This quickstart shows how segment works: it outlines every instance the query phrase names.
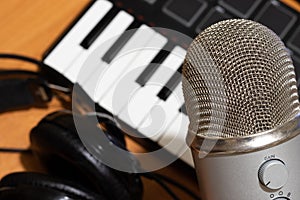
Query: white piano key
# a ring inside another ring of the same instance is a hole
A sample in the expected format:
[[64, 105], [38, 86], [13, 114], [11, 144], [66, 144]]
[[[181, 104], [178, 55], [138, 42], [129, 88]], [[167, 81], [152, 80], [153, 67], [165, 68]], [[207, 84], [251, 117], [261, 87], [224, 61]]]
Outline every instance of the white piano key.
[[148, 137], [154, 141], [157, 141], [165, 132], [168, 127], [179, 112], [179, 108], [181, 107], [184, 102], [184, 101], [181, 82], [175, 89], [167, 100], [165, 101], [160, 100], [160, 102], [152, 108], [150, 112], [146, 117], [142, 123], [138, 128], [139, 132]]
[[95, 98], [99, 100], [100, 100], [104, 97], [105, 97], [109, 90], [111, 90], [111, 87], [118, 79], [126, 70], [127, 66], [131, 64], [132, 60], [136, 58], [139, 54], [141, 50], [141, 49], [145, 48], [146, 44], [151, 40], [152, 40], [155, 34], [154, 30], [149, 27], [145, 25], [142, 25], [132, 37], [120, 51], [112, 61], [107, 67], [107, 69], [102, 77], [97, 84], [99, 84], [99, 90], [96, 91], [96, 95]]
[[[71, 62], [69, 66], [64, 73], [66, 77], [70, 79], [73, 82], [79, 82], [81, 83], [89, 77], [95, 70], [96, 65], [88, 66], [83, 66], [88, 67], [81, 72], [85, 72], [81, 74], [78, 81], [78, 75], [86, 60], [96, 48], [100, 47], [101, 50], [97, 56], [98, 59], [101, 60], [102, 55], [107, 51], [118, 38], [127, 28], [133, 21], [135, 19], [130, 15], [124, 11], [120, 11], [110, 23], [106, 28], [99, 36], [94, 43], [90, 46], [88, 50], [83, 50], [81, 54], [72, 62]], [[94, 62], [97, 63], [97, 61]]]
[[97, 0], [91, 7], [87, 12], [76, 24], [55, 48], [47, 57], [44, 62], [59, 72], [62, 73], [78, 55], [82, 52], [83, 48], [79, 45], [84, 38], [96, 25], [105, 15], [113, 6], [111, 2], [104, 0]]
[[121, 50], [112, 62], [108, 64], [103, 61], [101, 61], [97, 68], [91, 75], [86, 77], [86, 80], [81, 83], [83, 87], [94, 101], [98, 101], [101, 97], [105, 95], [111, 90], [111, 86], [114, 82], [118, 80], [118, 78], [123, 72], [130, 63], [140, 52], [135, 50], [143, 48], [147, 42], [152, 39], [155, 32], [147, 26], [143, 24], [139, 29], [126, 44]]
[[165, 148], [173, 154], [176, 155], [180, 156], [189, 148], [186, 143], [186, 136], [187, 136], [189, 120], [187, 116], [181, 113], [179, 113], [171, 123], [171, 124], [160, 139], [158, 140], [159, 145]]
[[184, 49], [179, 46], [176, 46], [171, 52], [168, 56], [159, 67], [153, 75], [149, 80], [148, 82], [151, 83], [151, 82], [156, 83], [160, 83], [160, 80], [165, 80], [163, 85], [164, 87], [166, 82], [167, 84], [167, 82], [182, 64], [185, 58], [186, 52]]
[[128, 98], [129, 101], [126, 107], [123, 109], [118, 117], [125, 122], [134, 128], [139, 127], [141, 123], [145, 118], [150, 111], [152, 107], [160, 101], [157, 95], [160, 90], [177, 70], [182, 63], [184, 59], [184, 55], [180, 55], [177, 49], [180, 47], [176, 47], [169, 55], [164, 61], [145, 85], [132, 95], [132, 98]]
[[155, 85], [148, 85], [140, 89], [135, 93], [134, 93], [132, 98], [129, 100], [128, 104], [125, 108], [125, 109], [121, 111], [120, 115], [118, 115], [119, 118], [132, 127], [136, 129], [137, 129], [140, 124], [145, 117], [147, 113], [149, 113], [151, 109], [159, 100], [153, 93], [161, 88], [161, 86]]
[[110, 89], [105, 95], [99, 102], [100, 105], [109, 111], [114, 114], [120, 113], [121, 109], [128, 103], [129, 98], [132, 94], [132, 92], [137, 90], [141, 86], [135, 82], [137, 78], [163, 47], [167, 43], [167, 39], [161, 35], [156, 32], [154, 36], [145, 46], [145, 48], [140, 49], [139, 53], [131, 63], [127, 67], [126, 65], [125, 71], [123, 71], [121, 76], [114, 80], [115, 81], [113, 85], [111, 85]]
[[192, 167], [195, 167], [193, 160], [192, 153], [191, 154], [191, 149], [189, 148], [182, 154], [183, 155], [179, 158], [188, 164]]
[[94, 71], [88, 78], [88, 80], [83, 80], [82, 83], [79, 79], [79, 84], [88, 95], [94, 102], [97, 102], [98, 99], [95, 96], [95, 94], [97, 90], [98, 89], [97, 84], [99, 78], [102, 74], [102, 67], [104, 70], [107, 66], [108, 65], [99, 58], [96, 60], [95, 61], [95, 65], [91, 64], [91, 66], [94, 66]]

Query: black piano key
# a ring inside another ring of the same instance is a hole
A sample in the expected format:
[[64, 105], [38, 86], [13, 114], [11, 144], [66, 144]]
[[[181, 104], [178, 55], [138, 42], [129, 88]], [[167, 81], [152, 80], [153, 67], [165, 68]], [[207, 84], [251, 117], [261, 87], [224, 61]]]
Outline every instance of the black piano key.
[[220, 0], [219, 3], [221, 5], [226, 9], [231, 12], [235, 15], [240, 17], [243, 18], [249, 18], [250, 16], [257, 7], [262, 1], [263, 0]]
[[186, 107], [184, 103], [179, 110], [179, 112], [181, 112], [186, 115], [187, 115]]
[[181, 81], [182, 65], [172, 76], [168, 81], [166, 84], [160, 91], [157, 95], [158, 97], [164, 101], [166, 101], [168, 98], [172, 93], [172, 92], [177, 86]]
[[139, 85], [144, 86], [155, 72], [160, 66], [163, 62], [168, 56], [170, 53], [170, 49], [175, 45], [171, 43], [167, 43], [162, 49], [155, 57], [142, 73], [139, 76], [136, 81]]
[[119, 9], [115, 7], [113, 7], [98, 23], [91, 31], [83, 40], [80, 44], [83, 48], [88, 49], [98, 37], [108, 25], [113, 19], [117, 14], [119, 11]]
[[288, 43], [289, 48], [290, 48], [294, 51], [298, 53], [300, 56], [300, 27], [298, 27], [296, 31], [293, 34], [289, 40]]
[[269, 1], [257, 15], [255, 18], [255, 20], [263, 24], [274, 31], [276, 33], [282, 38], [286, 35], [286, 34], [291, 28], [297, 20], [297, 14], [293, 12], [284, 6], [280, 3], [276, 1]]
[[157, 95], [158, 97], [164, 101], [166, 101], [166, 100], [170, 95], [172, 92], [168, 87], [164, 86]]
[[232, 16], [227, 13], [226, 12], [222, 7], [218, 6], [215, 6], [217, 7], [212, 8], [197, 27], [196, 29], [197, 33], [199, 33], [206, 28], [213, 24], [223, 20], [232, 18]]
[[138, 27], [139, 28], [141, 25], [141, 23], [135, 20], [131, 24], [126, 30], [117, 40], [104, 55], [102, 58], [102, 60], [109, 64], [115, 57], [120, 51], [125, 44], [129, 41], [132, 36], [136, 33]]

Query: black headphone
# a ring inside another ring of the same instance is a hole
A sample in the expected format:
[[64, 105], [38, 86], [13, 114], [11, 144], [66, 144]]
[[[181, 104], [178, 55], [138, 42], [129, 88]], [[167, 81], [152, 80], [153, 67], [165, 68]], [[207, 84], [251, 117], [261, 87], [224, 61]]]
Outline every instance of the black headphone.
[[[141, 200], [143, 193], [143, 185], [141, 180], [141, 176], [148, 179], [156, 181], [170, 196], [173, 200], [179, 200], [178, 196], [172, 191], [166, 183], [173, 185], [187, 194], [193, 199], [199, 200], [198, 196], [190, 190], [172, 179], [160, 174], [152, 172], [138, 174], [118, 171], [109, 167], [104, 164], [86, 149], [77, 132], [74, 119], [79, 120], [81, 124], [85, 125], [93, 130], [105, 135], [111, 143], [124, 150], [127, 150], [123, 132], [109, 113], [96, 113], [98, 124], [93, 124], [90, 115], [75, 114], [68, 110], [62, 110], [49, 114], [41, 120], [30, 132], [30, 148], [24, 152], [30, 152], [35, 155], [38, 160], [47, 170], [47, 174], [36, 172], [17, 172], [7, 175], [0, 180], [0, 200], [79, 200]], [[35, 107], [45, 108], [55, 94], [65, 106], [70, 107], [70, 102], [64, 100], [65, 94], [69, 97], [72, 90], [72, 84], [65, 80], [62, 76], [40, 61], [24, 56], [12, 54], [0, 54], [0, 59], [13, 59], [28, 62], [37, 65], [39, 68], [38, 72], [22, 70], [0, 70], [0, 114], [12, 110], [17, 110]], [[130, 165], [135, 169], [140, 169], [139, 163], [133, 156], [129, 154]], [[0, 148], [0, 152], [22, 152], [25, 150], [13, 148]], [[57, 76], [49, 83], [47, 75]], [[86, 103], [81, 100], [82, 105]]]
[[[91, 154], [84, 146], [77, 133], [73, 118], [72, 112], [68, 111], [57, 111], [46, 116], [30, 131], [30, 150], [37, 158], [47, 170], [49, 174], [45, 174], [34, 172], [18, 172], [7, 175], [0, 180], [0, 200], [38, 200], [42, 199], [47, 200], [79, 199], [86, 200], [138, 200], [142, 199], [143, 186], [139, 175], [118, 171], [107, 166]], [[46, 107], [47, 103], [51, 101], [53, 94], [53, 90], [49, 87], [49, 83], [38, 73], [30, 71], [18, 70], [13, 70], [3, 71], [0, 71], [0, 112], [22, 109], [35, 106], [40, 107]], [[105, 128], [104, 132], [109, 140], [120, 148], [126, 149], [126, 146], [123, 133], [110, 118], [98, 117], [99, 123]], [[16, 57], [2, 56], [2, 58], [11, 58], [24, 60], [36, 64], [40, 65], [40, 62], [20, 56]], [[83, 123], [89, 124], [89, 116], [77, 115]]]

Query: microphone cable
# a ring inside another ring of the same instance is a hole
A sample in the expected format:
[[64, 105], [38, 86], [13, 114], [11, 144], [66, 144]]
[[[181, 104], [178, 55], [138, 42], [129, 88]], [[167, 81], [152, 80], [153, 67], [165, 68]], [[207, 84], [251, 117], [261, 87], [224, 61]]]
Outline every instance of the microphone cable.
[[5, 147], [0, 147], [0, 152], [3, 153], [31, 153], [31, 150], [29, 149], [23, 148], [25, 149], [21, 148], [17, 148]]
[[[39, 60], [26, 56], [15, 54], [4, 53], [0, 53], [0, 59], [8, 59], [21, 61], [33, 64], [37, 66], [38, 67], [38, 71], [22, 70], [1, 70], [0, 68], [0, 76], [13, 75], [19, 75], [36, 76], [40, 76], [40, 72], [42, 67], [47, 66], [46, 64]], [[71, 90], [62, 86], [56, 85], [48, 82], [47, 85], [52, 90], [61, 92], [65, 94], [70, 94], [71, 92]]]
[[0, 53], [0, 59], [9, 59], [18, 60], [34, 64], [34, 65], [38, 66], [39, 69], [39, 71], [42, 66], [44, 66], [46, 65], [42, 62], [34, 58], [33, 58], [26, 56], [15, 54], [4, 53]]

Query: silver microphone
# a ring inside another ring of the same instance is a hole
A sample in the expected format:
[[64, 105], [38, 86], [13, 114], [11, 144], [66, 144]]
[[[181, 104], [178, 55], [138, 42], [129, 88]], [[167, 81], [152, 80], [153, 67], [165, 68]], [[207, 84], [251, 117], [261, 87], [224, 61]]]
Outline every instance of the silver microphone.
[[300, 200], [300, 144], [300, 131], [299, 104], [294, 69], [291, 58], [283, 43], [277, 35], [266, 27], [250, 20], [237, 19], [223, 21], [215, 24], [203, 31], [192, 43], [188, 50], [183, 68], [183, 91], [185, 99], [187, 112], [190, 120], [187, 141], [191, 148], [200, 189], [203, 200]]

